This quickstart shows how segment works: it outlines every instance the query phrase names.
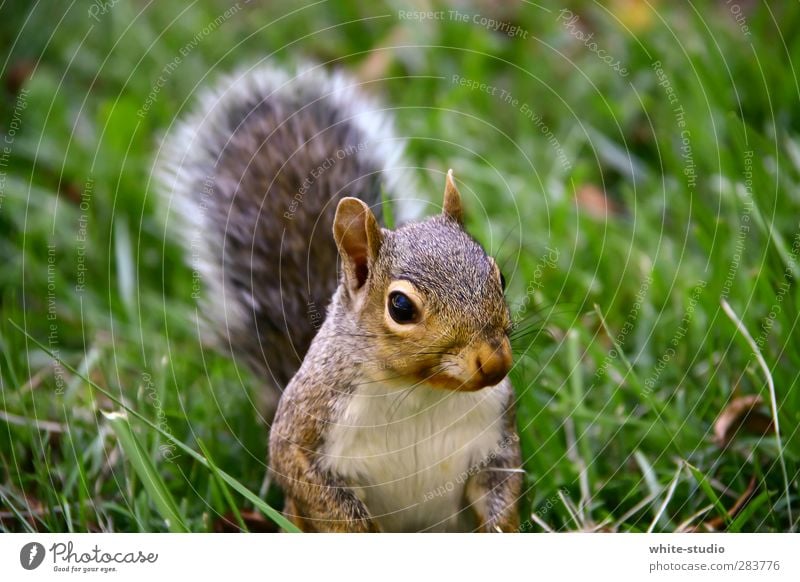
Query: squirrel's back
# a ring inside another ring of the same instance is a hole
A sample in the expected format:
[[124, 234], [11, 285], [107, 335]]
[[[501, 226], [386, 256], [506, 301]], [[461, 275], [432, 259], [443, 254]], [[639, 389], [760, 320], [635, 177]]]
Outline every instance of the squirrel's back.
[[[351, 79], [312, 68], [302, 69], [296, 75], [260, 66], [222, 79], [215, 87], [201, 94], [197, 108], [169, 132], [157, 160], [157, 175], [167, 210], [168, 229], [178, 223], [180, 236], [201, 289], [206, 323], [224, 350], [237, 359], [244, 358], [255, 371], [280, 390], [290, 381], [323, 319], [327, 305], [337, 285], [337, 250], [330, 231], [338, 201], [347, 195], [361, 198], [381, 217], [382, 191], [391, 197], [400, 174], [402, 144], [394, 135], [390, 119], [374, 100], [365, 97]], [[267, 398], [273, 404], [277, 391]]]

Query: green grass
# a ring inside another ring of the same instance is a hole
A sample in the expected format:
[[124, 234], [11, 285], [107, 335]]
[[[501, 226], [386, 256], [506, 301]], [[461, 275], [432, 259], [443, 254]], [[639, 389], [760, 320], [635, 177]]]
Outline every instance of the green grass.
[[[800, 414], [797, 262], [800, 245], [800, 91], [795, 69], [800, 53], [800, 5], [757, 3], [745, 12], [746, 35], [724, 3], [572, 2], [573, 26], [565, 14], [524, 2], [492, 13], [487, 2], [458, 10], [470, 18], [418, 22], [397, 17], [406, 3], [251, 3], [218, 20], [232, 5], [208, 0], [186, 6], [120, 1], [93, 20], [83, 6], [5, 4], [0, 11], [3, 63], [0, 219], [0, 529], [7, 531], [211, 531], [225, 515], [232, 527], [243, 524], [242, 512], [280, 507], [280, 494], [266, 480], [266, 429], [253, 404], [259, 383], [242, 367], [200, 344], [190, 271], [157, 210], [149, 175], [158, 137], [188, 105], [194, 92], [217, 75], [263, 58], [282, 64], [305, 58], [343, 67], [367, 80], [393, 109], [420, 175], [421, 196], [438, 202], [442, 171], [454, 167], [466, 199], [469, 230], [497, 256], [506, 274], [511, 311], [521, 320], [514, 377], [526, 475], [524, 531], [560, 530], [669, 531], [715, 521], [731, 531], [796, 531], [800, 514]], [[715, 422], [734, 396], [761, 394], [762, 412], [778, 422], [781, 435], [737, 434], [725, 449], [713, 440]], [[511, 37], [472, 22], [473, 13], [516, 24], [522, 32]], [[736, 517], [726, 514], [753, 479], [756, 490]], [[624, 77], [586, 45], [593, 42], [627, 69]], [[453, 75], [489, 86], [487, 91], [453, 82]], [[57, 368], [37, 340], [64, 361]], [[129, 408], [127, 420], [106, 414]], [[576, 39], [577, 25], [591, 40]], [[172, 73], [164, 67], [182, 56]]]

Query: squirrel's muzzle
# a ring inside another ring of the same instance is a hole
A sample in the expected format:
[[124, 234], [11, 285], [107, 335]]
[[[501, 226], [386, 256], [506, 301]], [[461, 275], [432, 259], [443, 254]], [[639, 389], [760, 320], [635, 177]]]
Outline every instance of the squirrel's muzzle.
[[475, 385], [475, 389], [496, 385], [505, 378], [511, 369], [512, 359], [510, 343], [508, 337], [503, 337], [502, 339], [482, 342], [473, 350], [468, 359], [470, 367], [471, 383]]

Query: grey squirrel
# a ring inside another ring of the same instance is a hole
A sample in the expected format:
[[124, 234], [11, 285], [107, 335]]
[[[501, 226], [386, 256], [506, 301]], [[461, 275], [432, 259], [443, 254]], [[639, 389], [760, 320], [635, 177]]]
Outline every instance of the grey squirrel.
[[204, 313], [221, 346], [237, 358], [244, 357], [278, 402], [269, 436], [269, 470], [286, 495], [285, 514], [304, 531], [515, 531], [518, 526], [517, 504], [522, 480], [513, 391], [507, 375], [512, 363], [509, 335], [511, 322], [499, 266], [463, 228], [462, 201], [451, 172], [447, 173], [442, 213], [420, 222], [409, 222], [393, 230], [381, 228], [383, 193], [394, 204], [417, 195], [409, 181], [402, 178], [402, 142], [395, 136], [389, 116], [344, 76], [309, 67], [293, 74], [260, 66], [227, 78], [201, 96], [197, 109], [168, 134], [157, 165], [161, 193], [196, 270], [204, 287]]

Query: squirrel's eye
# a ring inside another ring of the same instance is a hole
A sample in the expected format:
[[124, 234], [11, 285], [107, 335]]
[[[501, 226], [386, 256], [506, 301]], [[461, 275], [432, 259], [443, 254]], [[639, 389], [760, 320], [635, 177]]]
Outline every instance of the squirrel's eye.
[[395, 291], [389, 294], [388, 303], [388, 310], [390, 315], [395, 322], [402, 324], [413, 323], [416, 319], [416, 311], [413, 302], [404, 293]]

